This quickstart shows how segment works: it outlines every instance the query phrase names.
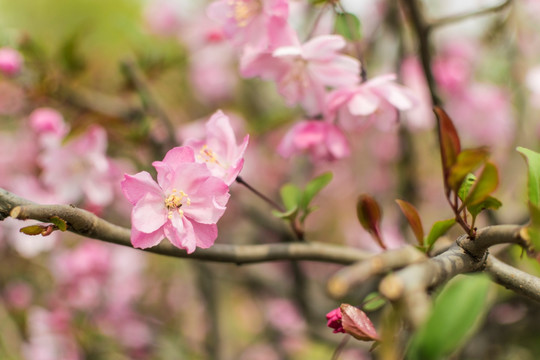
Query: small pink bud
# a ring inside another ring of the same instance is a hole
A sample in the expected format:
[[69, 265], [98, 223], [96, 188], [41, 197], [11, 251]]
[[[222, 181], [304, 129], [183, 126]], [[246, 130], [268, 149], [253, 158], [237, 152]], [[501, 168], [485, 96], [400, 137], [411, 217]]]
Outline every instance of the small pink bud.
[[342, 325], [342, 318], [341, 309], [337, 308], [326, 314], [327, 321], [328, 319], [327, 326], [334, 329], [333, 332], [336, 333], [345, 333], [345, 331]]
[[15, 74], [19, 72], [22, 66], [23, 59], [21, 55], [17, 50], [8, 47], [0, 48], [0, 71], [6, 75], [10, 76]]
[[63, 117], [57, 110], [50, 108], [46, 107], [42, 107], [34, 110], [29, 117], [31, 128], [38, 133], [51, 133], [60, 137], [64, 136], [67, 132], [67, 127], [64, 121]]
[[340, 308], [342, 316], [342, 324], [344, 331], [359, 340], [368, 341], [379, 340], [378, 335], [372, 323], [368, 317], [363, 311], [356, 307], [348, 304], [341, 304]]

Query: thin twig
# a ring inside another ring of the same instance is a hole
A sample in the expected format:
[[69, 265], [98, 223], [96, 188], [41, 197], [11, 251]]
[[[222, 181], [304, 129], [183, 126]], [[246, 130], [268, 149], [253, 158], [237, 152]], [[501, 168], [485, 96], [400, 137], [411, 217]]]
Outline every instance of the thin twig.
[[459, 14], [452, 15], [431, 21], [427, 26], [431, 30], [465, 20], [474, 17], [482, 16], [501, 11], [511, 4], [512, 0], [506, 0], [500, 4], [495, 6], [482, 9], [474, 11], [466, 12]]

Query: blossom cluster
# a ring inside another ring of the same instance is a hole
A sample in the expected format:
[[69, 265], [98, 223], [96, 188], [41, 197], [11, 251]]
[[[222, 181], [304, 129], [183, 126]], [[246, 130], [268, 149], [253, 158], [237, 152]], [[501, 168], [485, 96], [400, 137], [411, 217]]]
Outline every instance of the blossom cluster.
[[122, 183], [122, 189], [125, 196], [134, 205], [131, 216], [132, 229], [131, 240], [134, 247], [143, 248], [155, 246], [167, 237], [173, 245], [192, 253], [197, 247], [206, 248], [212, 246], [217, 236], [217, 223], [225, 211], [229, 196], [229, 186], [235, 180], [242, 168], [244, 161], [243, 156], [249, 140], [249, 135], [245, 136], [241, 144], [237, 145], [235, 136], [228, 117], [222, 111], [217, 111], [206, 124], [206, 139], [186, 139], [184, 146], [176, 147], [167, 152], [163, 160], [152, 162], [157, 172], [157, 183], [146, 170], [133, 175], [126, 175]]

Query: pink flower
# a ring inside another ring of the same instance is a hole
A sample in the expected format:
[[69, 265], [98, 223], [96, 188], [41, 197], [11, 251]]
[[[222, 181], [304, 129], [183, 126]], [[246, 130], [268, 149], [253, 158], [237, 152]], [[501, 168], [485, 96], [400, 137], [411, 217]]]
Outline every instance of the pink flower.
[[404, 118], [404, 122], [412, 131], [430, 129], [434, 127], [435, 123], [431, 98], [427, 82], [419, 60], [414, 57], [409, 57], [402, 62], [400, 70], [404, 85], [408, 87], [414, 93], [418, 100], [416, 106], [409, 110]]
[[329, 312], [326, 316], [328, 321], [326, 326], [333, 328], [333, 333], [346, 333], [354, 337], [359, 340], [368, 341], [378, 340], [378, 335], [372, 323], [366, 314], [357, 307], [344, 303], [339, 307]]
[[364, 128], [377, 119], [381, 115], [385, 115], [388, 123], [397, 119], [397, 114], [396, 110], [407, 110], [413, 107], [416, 101], [415, 97], [410, 90], [403, 86], [395, 83], [396, 78], [395, 74], [389, 74], [378, 76], [357, 86], [338, 89], [329, 94], [327, 100], [327, 111], [330, 118], [338, 116], [340, 122], [345, 128], [352, 129]]
[[224, 33], [227, 37], [232, 39], [233, 43], [239, 46], [249, 45], [261, 49], [267, 48], [272, 41], [272, 37], [280, 36], [279, 33], [290, 31], [287, 21], [288, 15], [288, 0], [218, 0], [209, 5], [207, 12], [210, 18], [222, 24]]
[[297, 122], [287, 133], [279, 145], [277, 150], [280, 155], [287, 158], [302, 152], [308, 152], [314, 162], [325, 160], [331, 161], [343, 158], [350, 155], [350, 148], [347, 139], [339, 128], [328, 122], [313, 120]]
[[144, 18], [151, 31], [158, 35], [167, 36], [175, 35], [180, 29], [181, 21], [179, 11], [180, 4], [176, 4], [171, 1], [163, 0], [154, 0], [148, 4], [144, 12]]
[[206, 139], [202, 140], [193, 139], [189, 139], [183, 144], [195, 150], [197, 162], [206, 164], [212, 175], [222, 179], [228, 186], [234, 181], [243, 167], [244, 159], [244, 154], [249, 141], [249, 135], [245, 136], [241, 144], [237, 146], [236, 138], [228, 117], [219, 109], [209, 120], [206, 125]]
[[23, 59], [21, 55], [17, 50], [8, 47], [0, 48], [0, 71], [6, 75], [13, 75], [19, 72], [22, 66]]
[[85, 199], [92, 205], [99, 206], [106, 206], [112, 201], [114, 194], [110, 162], [106, 154], [107, 138], [105, 130], [98, 126], [92, 126], [81, 136], [74, 139], [62, 146], [45, 149], [39, 160], [43, 169], [42, 176], [43, 183], [52, 189], [59, 197], [59, 202], [75, 203]]
[[272, 58], [265, 53], [247, 52], [242, 60], [242, 74], [247, 77], [256, 76], [274, 80], [277, 84], [279, 92], [290, 106], [300, 103], [311, 116], [322, 112], [327, 87], [340, 87], [351, 86], [359, 82], [360, 61], [349, 56], [339, 54], [338, 51], [344, 48], [347, 42], [339, 35], [326, 35], [316, 37], [301, 45], [297, 45], [297, 41], [291, 41], [291, 45], [279, 47], [272, 52]]
[[196, 163], [193, 150], [188, 147], [176, 147], [169, 151], [163, 160], [153, 164], [157, 171], [157, 184], [151, 177], [149, 173], [143, 171], [132, 176], [126, 174], [122, 184], [123, 193], [134, 206], [131, 217], [132, 225], [131, 240], [134, 247], [145, 248], [157, 245], [165, 236], [175, 246], [191, 253], [198, 247], [205, 248], [212, 246], [217, 236], [217, 222], [224, 213], [229, 196], [228, 187], [223, 181], [213, 176], [205, 164]]
[[335, 309], [326, 314], [327, 322], [327, 326], [333, 329], [333, 333], [345, 333], [345, 331], [342, 325], [342, 316], [340, 307]]
[[34, 110], [29, 117], [31, 127], [38, 135], [40, 141], [43, 147], [60, 145], [60, 143], [64, 136], [68, 133], [69, 129], [64, 120], [62, 115], [56, 110], [51, 108], [43, 107]]

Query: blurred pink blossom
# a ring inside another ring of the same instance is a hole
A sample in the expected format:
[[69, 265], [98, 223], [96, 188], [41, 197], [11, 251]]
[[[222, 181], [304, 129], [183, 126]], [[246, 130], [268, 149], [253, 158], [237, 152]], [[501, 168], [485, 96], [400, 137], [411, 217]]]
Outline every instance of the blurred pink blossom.
[[444, 92], [448, 94], [454, 94], [462, 92], [472, 80], [472, 72], [475, 58], [477, 51], [471, 43], [467, 41], [456, 41], [444, 45], [440, 52], [433, 62], [433, 74], [437, 83]]
[[180, 30], [180, 26], [182, 22], [180, 18], [180, 4], [169, 0], [152, 0], [146, 7], [144, 10], [144, 18], [148, 26], [152, 32], [158, 35], [167, 36], [175, 35]]
[[526, 75], [525, 79], [525, 83], [527, 87], [531, 93], [531, 101], [532, 105], [536, 107], [540, 107], [540, 64], [529, 69]]
[[397, 114], [396, 110], [408, 110], [412, 108], [417, 101], [411, 90], [399, 84], [395, 83], [396, 77], [395, 73], [386, 75], [378, 76], [368, 81], [353, 87], [346, 87], [335, 90], [328, 95], [326, 102], [328, 116], [331, 118], [338, 116], [339, 121], [346, 129], [362, 129], [377, 121], [380, 116], [384, 117], [385, 126], [397, 120]]
[[271, 37], [281, 36], [278, 33], [290, 31], [287, 21], [289, 11], [287, 0], [218, 0], [209, 5], [207, 11], [209, 17], [214, 20], [222, 24], [225, 35], [232, 40], [235, 45], [240, 46], [248, 45], [261, 49], [266, 49], [271, 41]]
[[11, 76], [17, 74], [21, 69], [23, 61], [23, 58], [20, 53], [16, 50], [12, 48], [6, 47], [2, 47], [4, 48], [0, 48], [0, 70], [3, 74]]
[[305, 322], [295, 306], [290, 300], [284, 299], [269, 299], [266, 304], [266, 313], [268, 321], [275, 328], [286, 334], [291, 335], [300, 333], [305, 328]]
[[472, 142], [476, 146], [482, 145], [491, 146], [504, 146], [509, 144], [514, 134], [515, 124], [513, 117], [509, 94], [501, 88], [490, 84], [484, 84], [478, 83], [472, 85], [464, 90], [459, 96], [450, 97], [447, 102], [447, 106], [448, 112], [456, 126], [462, 140], [466, 142]]
[[34, 111], [29, 115], [30, 126], [35, 131], [38, 136], [42, 146], [54, 146], [59, 145], [64, 136], [69, 132], [69, 128], [65, 122], [63, 117], [56, 109], [45, 107], [34, 109]]
[[355, 85], [359, 80], [360, 62], [355, 58], [337, 53], [347, 45], [345, 39], [337, 35], [326, 35], [316, 37], [300, 45], [297, 41], [290, 41], [289, 45], [278, 47], [271, 54], [265, 53], [251, 53], [247, 52], [242, 60], [242, 74], [248, 77], [257, 76], [275, 81], [279, 92], [284, 98], [287, 104], [291, 106], [300, 103], [309, 115], [315, 115], [323, 112], [326, 93], [326, 87], [343, 87]]
[[67, 360], [78, 360], [83, 358], [79, 349], [70, 324], [71, 320], [71, 315], [66, 309], [56, 308], [52, 310], [47, 310], [43, 308], [36, 307], [29, 310], [28, 318], [28, 341], [23, 345], [22, 352], [25, 359], [40, 360], [56, 360], [60, 359]]
[[435, 125], [435, 117], [432, 109], [433, 107], [429, 90], [428, 85], [419, 60], [414, 57], [408, 57], [402, 62], [400, 70], [404, 85], [408, 87], [413, 92], [417, 99], [417, 103], [412, 109], [408, 110], [404, 117], [403, 117], [405, 125], [412, 131], [416, 131], [432, 129]]
[[31, 304], [33, 296], [33, 292], [32, 288], [28, 283], [21, 281], [9, 282], [5, 287], [4, 297], [7, 304], [11, 307], [17, 309], [25, 309]]
[[213, 114], [206, 124], [206, 138], [201, 140], [192, 138], [185, 141], [184, 145], [192, 148], [196, 154], [195, 158], [197, 162], [206, 164], [212, 175], [222, 179], [228, 186], [234, 181], [243, 167], [244, 159], [244, 154], [249, 141], [249, 135], [245, 136], [241, 144], [237, 145], [236, 138], [228, 117], [220, 109]]
[[110, 162], [106, 154], [107, 138], [105, 130], [96, 125], [89, 128], [83, 135], [68, 142], [62, 146], [45, 149], [39, 157], [39, 161], [43, 170], [42, 175], [43, 183], [54, 191], [60, 197], [56, 202], [75, 203], [85, 199], [90, 205], [102, 207], [111, 203], [114, 193]]
[[287, 158], [303, 152], [307, 152], [314, 162], [326, 160], [331, 161], [344, 158], [350, 155], [350, 148], [347, 139], [341, 130], [336, 126], [328, 122], [315, 120], [304, 120], [296, 123], [286, 134], [279, 145], [277, 150], [280, 155]]
[[132, 223], [131, 241], [134, 247], [145, 248], [157, 245], [164, 237], [168, 237], [172, 244], [191, 253], [198, 247], [205, 248], [212, 246], [217, 236], [217, 222], [224, 213], [229, 196], [228, 187], [222, 180], [212, 176], [206, 165], [195, 162], [195, 156], [193, 150], [188, 147], [176, 147], [169, 151], [163, 160], [152, 163], [157, 171], [157, 184], [152, 178], [148, 172], [141, 172], [132, 176], [126, 174], [122, 184], [123, 193], [134, 206], [131, 217]]

